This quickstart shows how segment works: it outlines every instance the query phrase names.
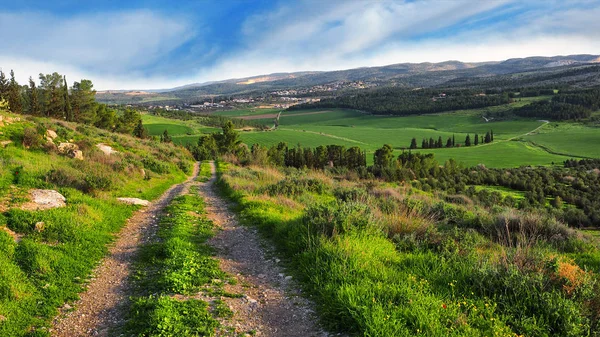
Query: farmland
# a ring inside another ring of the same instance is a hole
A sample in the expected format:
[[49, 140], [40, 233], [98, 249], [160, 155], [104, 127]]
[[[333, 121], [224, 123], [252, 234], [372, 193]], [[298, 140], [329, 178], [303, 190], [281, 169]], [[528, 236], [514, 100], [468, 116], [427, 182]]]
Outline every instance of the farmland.
[[[279, 129], [268, 131], [241, 131], [241, 140], [249, 145], [256, 143], [267, 146], [272, 146], [284, 141], [290, 146], [312, 147], [334, 144], [348, 147], [357, 146], [368, 152], [367, 161], [371, 162], [372, 153], [385, 143], [392, 145], [397, 154], [408, 147], [412, 138], [416, 139], [420, 147], [422, 138], [437, 140], [440, 136], [444, 143], [451, 137], [455, 137], [457, 144], [463, 144], [468, 133], [472, 138], [476, 134], [483, 135], [492, 129], [494, 133], [494, 142], [478, 146], [434, 149], [419, 149], [414, 151], [433, 153], [440, 162], [453, 158], [467, 166], [482, 164], [491, 167], [516, 167], [526, 165], [552, 165], [570, 158], [599, 157], [600, 151], [595, 144], [600, 144], [600, 133], [594, 128], [574, 123], [559, 122], [549, 123], [533, 119], [515, 118], [508, 120], [486, 120], [481, 116], [492, 111], [496, 111], [508, 108], [500, 106], [427, 115], [402, 117], [378, 116], [347, 109], [288, 111], [282, 112]], [[218, 131], [218, 128], [206, 127], [195, 121], [182, 121], [145, 115], [144, 122], [151, 135], [160, 135], [166, 129], [173, 138], [177, 144], [195, 143], [201, 134]], [[267, 113], [262, 110], [251, 111], [247, 109], [223, 112], [229, 116], [245, 116], [250, 114]], [[272, 118], [255, 120], [272, 126]], [[526, 100], [514, 102], [513, 105], [522, 105]]]

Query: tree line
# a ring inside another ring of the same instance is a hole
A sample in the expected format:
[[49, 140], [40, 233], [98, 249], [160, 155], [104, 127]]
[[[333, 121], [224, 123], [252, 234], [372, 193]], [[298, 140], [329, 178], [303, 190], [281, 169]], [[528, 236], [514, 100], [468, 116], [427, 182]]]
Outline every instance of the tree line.
[[382, 88], [330, 98], [323, 99], [319, 102], [308, 103], [292, 106], [287, 110], [292, 110], [316, 108], [344, 108], [355, 109], [383, 115], [403, 115], [426, 114], [465, 109], [474, 109], [505, 104], [512, 101], [507, 93], [487, 95], [478, 90], [453, 90], [427, 89], [411, 90], [390, 87]]
[[[459, 146], [461, 145], [456, 143], [455, 136], [453, 136], [448, 138], [445, 143], [440, 135], [436, 141], [432, 136], [428, 139], [424, 137], [421, 143], [421, 149], [450, 148]], [[493, 130], [489, 130], [485, 135], [480, 136], [476, 133], [472, 141], [470, 134], [467, 134], [464, 142], [464, 146], [468, 146], [489, 143], [493, 142], [494, 137]], [[413, 137], [409, 146], [409, 149], [418, 149], [417, 139]]]
[[49, 117], [90, 125], [107, 130], [136, 135], [140, 137], [147, 137], [147, 132], [143, 126], [140, 114], [133, 109], [126, 109], [119, 111], [97, 102], [95, 98], [96, 92], [93, 87], [92, 81], [85, 79], [73, 83], [72, 87], [68, 86], [66, 76], [56, 73], [39, 75], [39, 86], [31, 76], [27, 85], [21, 85], [16, 81], [14, 71], [10, 70], [10, 78], [7, 78], [5, 73], [0, 70], [0, 99], [6, 100], [11, 111], [15, 113]]
[[544, 118], [555, 120], [579, 120], [589, 118], [593, 111], [600, 109], [600, 88], [584, 90], [579, 89], [575, 90], [562, 90], [550, 100], [534, 102], [519, 108], [513, 109], [513, 111], [517, 116]]

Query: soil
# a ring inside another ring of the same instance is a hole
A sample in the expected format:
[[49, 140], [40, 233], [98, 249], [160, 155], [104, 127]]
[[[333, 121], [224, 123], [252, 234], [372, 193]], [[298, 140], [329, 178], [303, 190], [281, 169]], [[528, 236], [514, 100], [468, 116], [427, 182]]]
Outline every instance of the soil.
[[319, 327], [314, 311], [314, 305], [301, 295], [301, 291], [290, 275], [286, 276], [283, 269], [269, 244], [262, 241], [257, 231], [253, 228], [240, 225], [236, 215], [230, 209], [230, 204], [220, 197], [215, 190], [215, 166], [211, 161], [212, 178], [207, 182], [200, 185], [200, 194], [205, 200], [207, 216], [218, 227], [218, 232], [208, 243], [218, 251], [216, 257], [220, 264], [220, 268], [236, 280], [235, 285], [225, 284], [225, 291], [245, 295], [240, 298], [222, 298], [234, 313], [233, 317], [223, 324], [235, 328], [235, 335], [278, 336], [329, 336], [326, 332]]
[[199, 163], [195, 164], [193, 176], [183, 183], [174, 185], [157, 200], [152, 203], [149, 207], [136, 211], [118, 235], [116, 242], [109, 249], [109, 254], [94, 272], [85, 292], [81, 294], [80, 299], [71, 305], [67, 304], [60, 310], [60, 314], [56, 317], [50, 330], [52, 336], [61, 337], [90, 336], [109, 336], [109, 331], [115, 327], [122, 325], [130, 291], [128, 281], [131, 266], [139, 246], [152, 238], [157, 230], [159, 217], [163, 209], [176, 197], [187, 192], [199, 173]]

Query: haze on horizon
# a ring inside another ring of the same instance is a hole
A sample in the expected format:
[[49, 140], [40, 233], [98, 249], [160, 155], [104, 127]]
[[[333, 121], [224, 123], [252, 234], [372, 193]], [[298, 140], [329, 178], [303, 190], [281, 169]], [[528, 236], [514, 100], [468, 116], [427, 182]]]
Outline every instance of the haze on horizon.
[[14, 69], [19, 83], [25, 83], [30, 75], [36, 80], [39, 73], [59, 72], [66, 75], [69, 82], [84, 78], [91, 79], [98, 90], [117, 89], [163, 89], [193, 83], [237, 78], [281, 72], [336, 70], [408, 62], [416, 63], [455, 60], [466, 62], [495, 61], [518, 57], [581, 54], [600, 54], [600, 40], [597, 35], [600, 30], [600, 0], [554, 1], [530, 1], [526, 3], [513, 0], [483, 1], [456, 0], [392, 1], [273, 1], [261, 0], [249, 2], [233, 1], [212, 2], [186, 1], [170, 2], [159, 0], [151, 2], [136, 0], [121, 4], [109, 0], [83, 4], [73, 0], [56, 2], [24, 0], [3, 3], [0, 10], [0, 68], [6, 72]]

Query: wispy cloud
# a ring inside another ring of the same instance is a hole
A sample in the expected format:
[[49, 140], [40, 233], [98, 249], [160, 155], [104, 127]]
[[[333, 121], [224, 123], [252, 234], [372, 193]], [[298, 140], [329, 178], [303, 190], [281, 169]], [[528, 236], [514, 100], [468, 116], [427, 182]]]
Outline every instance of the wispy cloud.
[[[596, 37], [600, 27], [600, 4], [597, 0], [543, 1], [492, 0], [488, 1], [459, 0], [385, 1], [329, 1], [300, 0], [292, 2], [284, 1], [247, 10], [237, 5], [210, 12], [221, 17], [209, 19], [191, 10], [179, 14], [166, 2], [161, 8], [133, 10], [106, 9], [99, 12], [0, 12], [0, 68], [14, 68], [22, 81], [27, 77], [42, 72], [60, 71], [75, 80], [81, 77], [91, 78], [99, 89], [137, 88], [164, 88], [188, 83], [237, 78], [268, 73], [308, 70], [332, 70], [406, 62], [435, 62], [453, 59], [464, 61], [485, 61], [528, 56], [585, 53], [600, 53], [600, 40]], [[195, 1], [190, 2], [186, 8], [203, 9]], [[250, 2], [243, 6], [256, 5]]]

